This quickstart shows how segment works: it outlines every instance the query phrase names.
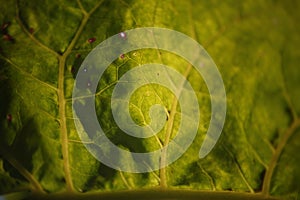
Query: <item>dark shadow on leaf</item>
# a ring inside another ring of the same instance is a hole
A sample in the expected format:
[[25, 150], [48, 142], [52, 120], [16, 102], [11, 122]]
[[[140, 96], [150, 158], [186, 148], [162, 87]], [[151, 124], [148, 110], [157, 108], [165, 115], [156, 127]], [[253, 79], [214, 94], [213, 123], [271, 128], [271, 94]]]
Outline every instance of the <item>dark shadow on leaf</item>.
[[[41, 136], [38, 131], [36, 121], [32, 118], [28, 120], [27, 121], [22, 128], [17, 134], [14, 141], [11, 146], [11, 150], [12, 150], [11, 154], [14, 156], [17, 161], [21, 163], [23, 167], [24, 167], [30, 172], [32, 171], [33, 167], [33, 156], [39, 147], [40, 142], [41, 140]], [[10, 172], [11, 176], [15, 177], [16, 178], [22, 179], [24, 177], [19, 177], [19, 173], [17, 173], [16, 169], [12, 168], [9, 163], [5, 162], [4, 163], [5, 169]]]

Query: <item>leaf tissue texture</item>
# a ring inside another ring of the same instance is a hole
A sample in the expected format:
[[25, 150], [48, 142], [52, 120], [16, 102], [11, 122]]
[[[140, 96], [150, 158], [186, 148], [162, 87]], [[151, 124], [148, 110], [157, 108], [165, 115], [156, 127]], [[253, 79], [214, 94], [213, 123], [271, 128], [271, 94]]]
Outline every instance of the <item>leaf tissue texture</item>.
[[[123, 0], [33, 1], [18, 0], [14, 1], [0, 0], [0, 23], [1, 27], [0, 50], [0, 194], [28, 197], [58, 198], [64, 196], [87, 198], [99, 197], [108, 198], [140, 198], [144, 197], [155, 198], [264, 199], [298, 199], [300, 195], [300, 59], [300, 5], [298, 1], [257, 0], [233, 1], [172, 0], [161, 1]], [[227, 100], [227, 117], [221, 137], [212, 151], [204, 159], [199, 159], [198, 153], [209, 125], [211, 114], [209, 93], [204, 81], [200, 74], [182, 58], [171, 53], [155, 49], [139, 50], [122, 55], [108, 67], [98, 83], [95, 99], [98, 120], [106, 135], [113, 143], [126, 150], [134, 152], [149, 152], [159, 149], [175, 136], [179, 126], [181, 109], [173, 93], [166, 88], [153, 84], [144, 86], [135, 91], [130, 100], [129, 110], [132, 118], [140, 126], [150, 123], [149, 108], [156, 103], [164, 106], [169, 119], [165, 126], [156, 136], [143, 139], [130, 136], [123, 132], [114, 121], [110, 106], [110, 99], [115, 85], [123, 74], [131, 69], [147, 63], [158, 63], [166, 65], [176, 70], [187, 78], [195, 91], [201, 113], [198, 133], [192, 145], [179, 159], [167, 167], [154, 172], [144, 173], [126, 173], [109, 168], [95, 159], [87, 150], [80, 139], [75, 128], [72, 110], [72, 94], [75, 76], [83, 60], [95, 46], [109, 37], [123, 31], [138, 27], [159, 27], [171, 29], [184, 33], [201, 44], [214, 60], [222, 76], [226, 90]]]

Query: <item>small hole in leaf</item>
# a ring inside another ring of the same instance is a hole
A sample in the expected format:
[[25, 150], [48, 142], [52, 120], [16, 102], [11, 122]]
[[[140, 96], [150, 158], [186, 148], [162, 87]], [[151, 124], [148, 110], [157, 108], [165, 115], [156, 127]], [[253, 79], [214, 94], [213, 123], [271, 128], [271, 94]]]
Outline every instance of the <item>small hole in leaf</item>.
[[119, 35], [121, 38], [126, 39], [126, 33], [124, 32], [120, 32]]

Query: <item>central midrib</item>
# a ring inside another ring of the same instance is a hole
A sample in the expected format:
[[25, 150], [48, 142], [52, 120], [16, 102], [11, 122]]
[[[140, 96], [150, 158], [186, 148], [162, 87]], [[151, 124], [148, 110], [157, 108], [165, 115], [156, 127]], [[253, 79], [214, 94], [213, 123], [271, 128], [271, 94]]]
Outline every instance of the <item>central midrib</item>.
[[70, 170], [69, 162], [68, 143], [68, 137], [66, 121], [65, 109], [64, 84], [64, 69], [66, 57], [64, 56], [63, 56], [59, 58], [59, 67], [58, 88], [58, 102], [59, 108], [60, 128], [62, 145], [63, 165], [67, 189], [69, 191], [73, 191], [73, 185]]
[[65, 176], [66, 186], [68, 191], [74, 191], [74, 188], [71, 175], [70, 168], [69, 156], [68, 143], [68, 133], [66, 119], [65, 107], [66, 99], [65, 101], [64, 84], [64, 72], [66, 64], [66, 60], [72, 49], [79, 37], [89, 17], [85, 16], [84, 17], [79, 28], [64, 54], [59, 57], [59, 65], [58, 86], [58, 103], [59, 107], [60, 129], [61, 135], [62, 149], [63, 161], [63, 165]]
[[66, 50], [62, 55], [58, 56], [59, 63], [58, 84], [58, 99], [59, 111], [60, 127], [62, 147], [63, 165], [65, 175], [66, 187], [68, 192], [73, 192], [75, 191], [72, 179], [70, 168], [69, 154], [68, 143], [68, 133], [66, 119], [66, 110], [65, 112], [66, 102], [64, 90], [64, 72], [66, 64], [66, 60], [80, 36], [88, 20], [95, 10], [100, 6], [103, 1], [99, 1], [97, 5], [88, 13], [84, 10], [82, 10], [83, 16], [80, 25], [73, 38], [68, 46]]

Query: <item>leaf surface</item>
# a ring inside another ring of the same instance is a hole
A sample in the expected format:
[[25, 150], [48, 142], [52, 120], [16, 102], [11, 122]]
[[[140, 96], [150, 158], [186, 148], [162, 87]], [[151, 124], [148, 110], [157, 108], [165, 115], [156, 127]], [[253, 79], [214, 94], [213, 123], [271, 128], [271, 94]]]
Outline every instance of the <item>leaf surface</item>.
[[[30, 191], [51, 193], [64, 192], [95, 192], [99, 194], [112, 191], [166, 188], [172, 190], [190, 190], [234, 193], [241, 192], [250, 195], [260, 195], [292, 199], [297, 199], [300, 191], [299, 150], [300, 100], [299, 69], [300, 53], [299, 3], [295, 1], [172, 1], [58, 1], [47, 1], [43, 2], [23, 1], [1, 1], [0, 16], [1, 30], [0, 79], [0, 194], [24, 191]], [[87, 151], [79, 137], [75, 128], [72, 110], [72, 94], [75, 76], [83, 60], [94, 47], [106, 38], [125, 30], [146, 26], [167, 28], [182, 32], [199, 42], [206, 49], [217, 65], [225, 84], [227, 99], [227, 113], [226, 122], [220, 140], [207, 157], [199, 160], [198, 153], [208, 128], [211, 115], [209, 94], [203, 78], [183, 59], [169, 52], [148, 49], [131, 52], [114, 61], [102, 76], [98, 85], [95, 102], [98, 120], [108, 138], [121, 148], [137, 152], [147, 152], [159, 149], [168, 143], [167, 134], [172, 141], [179, 126], [181, 109], [173, 95], [168, 89], [157, 85], [147, 85], [138, 89], [130, 99], [130, 112], [133, 119], [139, 126], [150, 123], [149, 108], [154, 104], [164, 104], [169, 120], [161, 131], [154, 137], [142, 139], [129, 136], [118, 127], [113, 118], [110, 106], [110, 100], [115, 84], [128, 70], [147, 63], [159, 63], [167, 65], [185, 75], [196, 93], [201, 113], [198, 133], [193, 143], [181, 158], [164, 169], [148, 173], [138, 174], [121, 172], [110, 168], [99, 162]]]

